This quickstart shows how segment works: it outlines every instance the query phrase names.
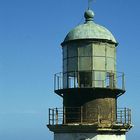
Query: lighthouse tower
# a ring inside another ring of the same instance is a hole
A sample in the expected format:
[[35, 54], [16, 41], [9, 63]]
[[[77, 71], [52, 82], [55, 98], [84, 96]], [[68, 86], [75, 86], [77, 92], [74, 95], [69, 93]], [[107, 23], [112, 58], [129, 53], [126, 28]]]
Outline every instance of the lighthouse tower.
[[116, 49], [118, 44], [115, 39], [111, 32], [104, 27], [99, 25], [94, 22], [94, 13], [92, 10], [88, 9], [84, 14], [85, 19], [84, 23], [76, 27], [69, 32], [62, 43], [63, 57], [63, 71], [59, 73], [55, 74], [54, 81], [55, 93], [63, 98], [63, 108], [57, 108], [59, 107], [49, 109], [49, 122], [47, 126], [54, 134], [54, 140], [125, 140], [126, 138], [125, 133], [132, 127], [131, 122], [131, 110], [127, 108], [119, 108], [117, 104], [117, 99], [125, 93], [124, 72], [117, 72], [116, 67]]

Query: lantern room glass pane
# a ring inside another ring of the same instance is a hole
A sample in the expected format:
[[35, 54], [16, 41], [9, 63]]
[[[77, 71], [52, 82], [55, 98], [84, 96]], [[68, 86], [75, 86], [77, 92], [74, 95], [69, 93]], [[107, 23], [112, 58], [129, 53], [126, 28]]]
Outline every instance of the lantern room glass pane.
[[86, 45], [84, 46], [80, 46], [78, 49], [78, 56], [92, 56], [92, 46], [90, 45]]
[[63, 72], [66, 72], [67, 70], [67, 59], [64, 59], [63, 62]]
[[91, 70], [92, 68], [92, 62], [90, 61], [92, 61], [91, 57], [81, 57], [77, 58], [79, 59], [78, 69], [81, 70]]
[[115, 71], [115, 60], [112, 58], [107, 58], [107, 70], [114, 71]]
[[93, 69], [96, 70], [105, 70], [105, 57], [93, 57]]
[[77, 57], [72, 57], [74, 58], [69, 58], [68, 61], [68, 65], [67, 63], [68, 67], [67, 71], [76, 71], [77, 69], [77, 63], [78, 65], [77, 61], [78, 61]]
[[107, 57], [111, 57], [114, 58], [115, 56], [115, 47], [108, 45], [110, 46], [107, 46], [106, 51], [107, 49], [106, 55], [107, 53]]
[[67, 46], [64, 46], [63, 49], [63, 59], [66, 58], [67, 58]]
[[74, 57], [78, 55], [77, 48], [76, 46], [68, 46], [68, 57]]
[[93, 55], [96, 56], [105, 56], [105, 45], [103, 44], [94, 44], [93, 47]]

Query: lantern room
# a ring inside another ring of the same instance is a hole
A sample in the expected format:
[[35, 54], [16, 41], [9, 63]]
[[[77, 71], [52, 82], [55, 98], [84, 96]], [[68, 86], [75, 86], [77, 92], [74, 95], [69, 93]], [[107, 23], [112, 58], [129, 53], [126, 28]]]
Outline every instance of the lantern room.
[[59, 89], [80, 88], [95, 88], [93, 87], [102, 88], [115, 88], [122, 89], [123, 91], [119, 91], [123, 93], [124, 89], [124, 74], [116, 71], [116, 51], [117, 43], [114, 37], [111, 32], [104, 27], [97, 24], [93, 22], [94, 16], [94, 12], [91, 10], [87, 10], [84, 15], [85, 19], [85, 23], [78, 26], [71, 30], [67, 35], [61, 45], [62, 45], [63, 55], [63, 72], [55, 75], [55, 79], [56, 83], [55, 84], [56, 90]]

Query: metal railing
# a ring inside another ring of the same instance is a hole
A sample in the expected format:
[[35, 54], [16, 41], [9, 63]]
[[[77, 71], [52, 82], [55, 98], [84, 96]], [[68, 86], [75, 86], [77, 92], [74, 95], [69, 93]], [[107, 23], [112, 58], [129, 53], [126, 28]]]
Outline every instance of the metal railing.
[[[98, 124], [102, 124], [102, 122], [100, 118], [100, 113], [97, 111], [95, 115], [89, 118], [83, 119], [85, 118], [85, 114], [83, 110], [83, 107], [79, 107], [75, 108], [74, 107], [70, 108], [71, 107], [67, 108], [63, 107], [65, 108], [55, 108], [49, 109], [49, 125], [57, 125], [62, 124], [60, 125], [71, 124], [91, 124], [94, 119], [94, 123]], [[112, 124], [120, 124], [125, 125], [123, 124], [130, 125], [131, 125], [131, 110], [127, 108], [118, 108], [117, 111], [116, 115], [115, 113], [116, 118], [115, 121], [112, 121]], [[113, 113], [112, 116], [114, 115]]]
[[91, 88], [98, 87], [103, 88], [120, 89], [125, 90], [125, 78], [124, 73], [120, 72], [105, 71], [101, 70], [93, 70], [91, 71], [75, 71], [62, 73], [62, 72], [55, 74], [54, 79], [54, 90], [58, 90], [72, 88]]
[[49, 124], [54, 125], [58, 124], [62, 124], [64, 115], [64, 113], [62, 108], [49, 108]]
[[131, 124], [131, 109], [125, 108], [118, 108], [117, 113], [117, 119], [116, 123], [120, 124], [124, 123], [125, 124]]

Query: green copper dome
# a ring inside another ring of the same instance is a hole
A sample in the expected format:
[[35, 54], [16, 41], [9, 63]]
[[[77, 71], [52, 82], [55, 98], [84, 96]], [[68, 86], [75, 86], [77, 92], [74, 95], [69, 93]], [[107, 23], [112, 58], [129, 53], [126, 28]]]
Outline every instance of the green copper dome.
[[74, 40], [87, 39], [99, 40], [103, 40], [117, 44], [117, 43], [114, 37], [110, 31], [104, 27], [97, 24], [93, 22], [93, 20], [94, 14], [92, 10], [87, 10], [84, 15], [85, 17], [85, 21], [86, 19], [85, 23], [78, 26], [73, 29], [69, 32], [65, 38], [63, 43]]

